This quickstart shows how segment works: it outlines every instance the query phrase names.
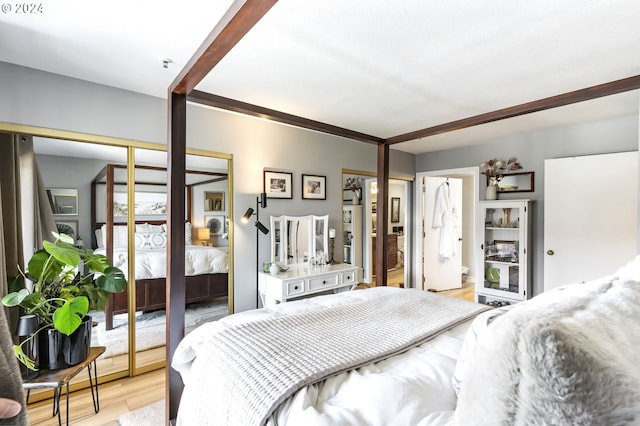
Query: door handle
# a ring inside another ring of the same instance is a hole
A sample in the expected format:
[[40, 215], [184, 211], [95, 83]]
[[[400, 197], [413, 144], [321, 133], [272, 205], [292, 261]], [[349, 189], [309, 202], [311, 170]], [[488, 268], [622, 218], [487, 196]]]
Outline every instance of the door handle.
[[555, 254], [556, 253], [552, 250], [550, 249], [546, 251], [547, 255], [551, 256]]

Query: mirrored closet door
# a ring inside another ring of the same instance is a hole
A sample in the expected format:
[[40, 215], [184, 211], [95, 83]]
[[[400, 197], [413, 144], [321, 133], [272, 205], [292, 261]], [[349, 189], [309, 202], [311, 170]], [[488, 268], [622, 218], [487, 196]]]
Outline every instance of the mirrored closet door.
[[[163, 146], [95, 136], [33, 128], [33, 134], [18, 135], [12, 129], [13, 125], [0, 123], [0, 141], [9, 153], [20, 138], [33, 145], [34, 161], [42, 178], [47, 207], [54, 213], [52, 227], [73, 237], [76, 246], [107, 255], [113, 265], [121, 268], [127, 277], [128, 284], [125, 292], [111, 296], [105, 312], [93, 312], [92, 346], [104, 346], [108, 349], [98, 360], [98, 374], [104, 378], [116, 378], [164, 367], [166, 331], [165, 308], [167, 176], [166, 166], [167, 156]], [[227, 315], [233, 311], [233, 296], [229, 248], [233, 236], [231, 219], [233, 205], [230, 155], [188, 150], [185, 195], [185, 272], [187, 305], [185, 333], [206, 321]], [[25, 240], [8, 248], [7, 257], [18, 259], [17, 250], [23, 247], [21, 257], [28, 259], [34, 253], [34, 226], [23, 226], [28, 232]], [[21, 222], [33, 223], [34, 212], [21, 211]], [[33, 171], [29, 168], [29, 175], [16, 180], [32, 179]], [[79, 386], [87, 378], [78, 377]], [[9, 162], [20, 163], [16, 157]], [[34, 204], [32, 200], [29, 209], [34, 210]]]

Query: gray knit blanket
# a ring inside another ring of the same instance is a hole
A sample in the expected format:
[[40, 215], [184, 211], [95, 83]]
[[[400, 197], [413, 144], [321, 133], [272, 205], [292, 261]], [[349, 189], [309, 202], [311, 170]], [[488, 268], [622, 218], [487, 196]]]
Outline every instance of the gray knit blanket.
[[211, 406], [202, 407], [200, 418], [204, 424], [227, 425], [262, 425], [280, 404], [302, 387], [315, 383], [333, 375], [401, 353], [478, 314], [488, 308], [482, 305], [421, 291], [408, 289], [396, 292], [390, 296], [309, 312], [305, 312], [230, 326], [221, 330], [207, 340], [199, 353], [206, 353], [206, 361], [199, 357], [195, 363], [206, 362], [206, 367], [201, 364], [197, 371], [202, 372], [190, 386], [198, 386]]

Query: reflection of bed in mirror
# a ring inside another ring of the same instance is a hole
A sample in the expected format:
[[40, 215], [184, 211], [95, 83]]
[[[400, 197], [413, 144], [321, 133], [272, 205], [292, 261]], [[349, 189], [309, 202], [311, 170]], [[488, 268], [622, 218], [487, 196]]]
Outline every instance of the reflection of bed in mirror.
[[[134, 235], [135, 255], [136, 311], [151, 311], [165, 308], [166, 298], [166, 261], [167, 227], [164, 220], [139, 219], [137, 215]], [[113, 205], [114, 195], [114, 187], [123, 183], [114, 178], [113, 169], [124, 167], [109, 164], [96, 177], [92, 183], [92, 226], [95, 231], [95, 238], [92, 243], [95, 251], [107, 255], [113, 265], [128, 273], [128, 241], [127, 226], [121, 223], [125, 218], [121, 216], [116, 224]], [[185, 224], [185, 264], [186, 304], [207, 301], [228, 295], [228, 247], [210, 247], [191, 244], [191, 224], [188, 220]], [[111, 296], [105, 310], [105, 327], [108, 331], [113, 328], [113, 315], [128, 312], [128, 290]], [[97, 214], [101, 198], [97, 189], [97, 185], [105, 185], [104, 198], [106, 221], [98, 222]], [[187, 217], [191, 217], [191, 207], [187, 211]], [[211, 182], [211, 176], [207, 176], [205, 182]], [[191, 183], [190, 188], [196, 184]]]

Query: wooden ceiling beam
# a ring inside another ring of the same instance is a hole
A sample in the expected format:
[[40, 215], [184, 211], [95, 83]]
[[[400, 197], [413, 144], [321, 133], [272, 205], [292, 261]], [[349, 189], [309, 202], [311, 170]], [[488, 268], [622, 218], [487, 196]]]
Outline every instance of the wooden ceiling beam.
[[182, 94], [189, 94], [202, 80], [253, 27], [271, 8], [278, 0], [236, 0], [230, 7], [169, 87], [169, 93]]
[[188, 101], [197, 103], [246, 115], [307, 129], [352, 139], [363, 142], [375, 144], [382, 144], [385, 140], [381, 138], [313, 120], [256, 105], [208, 93], [196, 90], [193, 90], [187, 97]]
[[446, 123], [407, 133], [385, 139], [385, 144], [390, 145], [471, 127], [531, 113], [568, 105], [633, 90], [640, 88], [640, 75], [634, 76], [574, 91], [494, 111]]

